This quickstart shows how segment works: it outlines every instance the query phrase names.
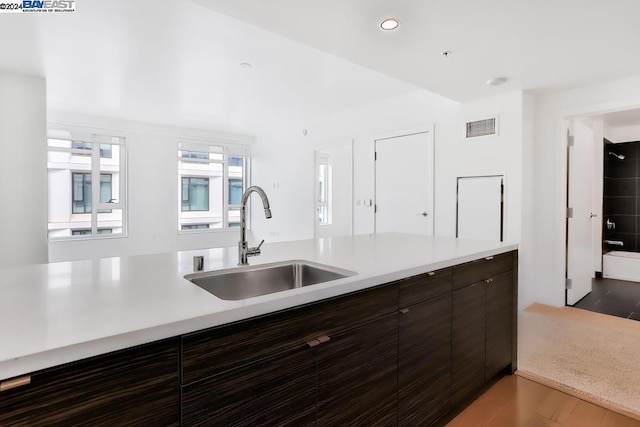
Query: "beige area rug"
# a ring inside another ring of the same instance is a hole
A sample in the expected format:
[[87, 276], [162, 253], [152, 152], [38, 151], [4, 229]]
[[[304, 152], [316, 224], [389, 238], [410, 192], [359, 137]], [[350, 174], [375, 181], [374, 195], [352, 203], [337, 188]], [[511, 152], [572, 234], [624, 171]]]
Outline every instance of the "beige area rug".
[[592, 400], [623, 411], [640, 419], [640, 321], [619, 318], [569, 307], [557, 308], [538, 304], [534, 304], [519, 313], [518, 323], [518, 369], [525, 376], [529, 374], [583, 395]]

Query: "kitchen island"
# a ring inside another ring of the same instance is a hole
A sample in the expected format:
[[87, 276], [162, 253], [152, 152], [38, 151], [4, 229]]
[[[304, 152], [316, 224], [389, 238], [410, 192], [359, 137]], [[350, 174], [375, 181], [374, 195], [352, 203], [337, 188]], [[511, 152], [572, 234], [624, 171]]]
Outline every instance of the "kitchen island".
[[[502, 322], [491, 318], [494, 302], [509, 307], [509, 319], [514, 318], [517, 296], [517, 254], [515, 245], [390, 233], [277, 243], [263, 246], [262, 255], [251, 259], [253, 265], [295, 259], [302, 259], [357, 272], [356, 276], [238, 301], [223, 301], [183, 278], [192, 271], [192, 256], [204, 255], [204, 270], [231, 268], [237, 264], [236, 247], [37, 265], [2, 270], [3, 279], [0, 285], [0, 343], [0, 381], [5, 385], [26, 376], [37, 379], [40, 372], [45, 376], [84, 363], [83, 370], [107, 364], [105, 356], [86, 359], [112, 352], [117, 359], [109, 378], [132, 367], [142, 374], [146, 365], [158, 384], [175, 384], [157, 400], [166, 408], [175, 400], [175, 414], [185, 426], [211, 422], [213, 415], [202, 409], [212, 407], [205, 390], [238, 389], [237, 378], [244, 378], [243, 384], [255, 384], [248, 380], [259, 371], [264, 379], [282, 372], [282, 366], [296, 366], [306, 372], [293, 372], [289, 382], [273, 377], [262, 386], [249, 387], [246, 392], [296, 385], [296, 395], [307, 400], [292, 423], [323, 422], [317, 411], [323, 404], [314, 397], [322, 390], [316, 379], [350, 371], [349, 365], [328, 364], [324, 373], [318, 371], [318, 360], [344, 360], [339, 351], [367, 347], [368, 338], [383, 344], [382, 336], [395, 338], [389, 345], [361, 355], [380, 371], [387, 374], [380, 384], [395, 384], [403, 371], [403, 340], [410, 344], [402, 330], [416, 333], [410, 325], [402, 329], [402, 316], [421, 304], [436, 304], [416, 313], [441, 312], [449, 321], [422, 332], [452, 349], [482, 337], [482, 361], [445, 361], [448, 388], [454, 386], [457, 378], [466, 383], [465, 370], [482, 363], [480, 385], [504, 369], [515, 369], [515, 351], [510, 351], [506, 365], [502, 351], [495, 366], [487, 359], [493, 351], [485, 346], [485, 338], [495, 332], [501, 341], [509, 334], [508, 348], [515, 348], [515, 327], [501, 328]], [[465, 390], [452, 393], [448, 406], [463, 402], [470, 392]], [[0, 393], [0, 409], [8, 394], [30, 388], [30, 384]], [[392, 406], [384, 414], [402, 412], [399, 396]], [[324, 424], [344, 421], [327, 412]], [[331, 345], [345, 344], [332, 355], [330, 346], [321, 346], [330, 339]], [[314, 351], [313, 355], [299, 353], [299, 344]], [[457, 326], [474, 333], [456, 335]], [[463, 350], [460, 357], [473, 357], [473, 352]], [[341, 384], [332, 384], [323, 390], [337, 390]], [[439, 289], [437, 293], [423, 295], [425, 289]], [[428, 324], [428, 319], [417, 319], [415, 325]], [[402, 392], [395, 387], [385, 398]], [[448, 336], [437, 335], [449, 325]], [[230, 401], [238, 401], [238, 395], [229, 394]], [[254, 343], [235, 348], [236, 342]], [[325, 405], [338, 397], [327, 396]], [[238, 359], [238, 365], [229, 364], [229, 359]], [[367, 340], [355, 343], [355, 335]], [[353, 317], [335, 314], [353, 312]], [[414, 414], [409, 406], [407, 420]], [[248, 413], [245, 406], [237, 413]], [[357, 352], [349, 357], [357, 361]], [[233, 349], [226, 354], [221, 348]]]

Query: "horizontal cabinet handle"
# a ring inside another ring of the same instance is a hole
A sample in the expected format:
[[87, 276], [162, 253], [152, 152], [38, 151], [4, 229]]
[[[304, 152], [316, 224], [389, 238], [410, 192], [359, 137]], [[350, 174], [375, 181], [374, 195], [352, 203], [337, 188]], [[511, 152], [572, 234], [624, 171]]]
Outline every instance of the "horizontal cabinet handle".
[[28, 376], [24, 376], [7, 380], [0, 382], [0, 392], [2, 392], [15, 388], [30, 384], [31, 382], [31, 376], [27, 375]]
[[311, 348], [315, 347], [330, 340], [329, 336], [324, 335], [315, 338], [307, 342], [308, 347]]
[[399, 313], [404, 314], [408, 313], [410, 310], [408, 308], [404, 308], [404, 309], [399, 310]]
[[485, 257], [485, 260], [490, 261], [494, 259], [494, 257], [492, 256], [488, 256], [490, 257]]
[[427, 275], [429, 276], [433, 276], [437, 273], [433, 272], [428, 272]]
[[493, 279], [486, 279], [485, 281], [486, 283], [490, 283], [493, 282]]

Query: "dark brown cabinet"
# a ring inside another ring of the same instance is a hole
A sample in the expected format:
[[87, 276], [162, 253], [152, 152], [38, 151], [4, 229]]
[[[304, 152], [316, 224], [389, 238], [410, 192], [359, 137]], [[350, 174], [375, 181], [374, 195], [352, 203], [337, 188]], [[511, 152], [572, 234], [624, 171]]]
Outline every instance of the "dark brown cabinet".
[[451, 311], [452, 297], [450, 291], [446, 294], [406, 308], [401, 309], [399, 320], [398, 397], [398, 425], [403, 426], [430, 425], [450, 411], [451, 368]]
[[398, 315], [395, 313], [332, 336], [329, 341], [318, 346], [318, 426], [354, 425], [379, 426], [396, 424], [398, 329]]
[[452, 362], [451, 378], [452, 384], [452, 390], [451, 399], [454, 406], [461, 402], [476, 392], [485, 383], [485, 295], [486, 290], [484, 282], [479, 282], [453, 292], [452, 346], [451, 354]]
[[514, 367], [512, 350], [514, 343], [513, 332], [515, 327], [514, 310], [515, 295], [517, 291], [514, 276], [516, 272], [515, 262], [516, 252], [484, 258], [458, 266], [453, 268], [453, 300], [452, 309], [453, 313], [452, 334], [452, 406], [459, 404], [480, 390], [485, 383], [509, 366]]
[[307, 346], [300, 346], [264, 360], [216, 375], [183, 387], [182, 392], [182, 423], [186, 426], [313, 426], [316, 421], [316, 350]]
[[93, 426], [134, 425], [157, 426], [178, 425], [179, 419], [179, 339], [172, 339], [83, 360], [32, 374], [31, 383], [0, 393], [0, 425], [20, 426], [43, 425], [89, 425]]
[[490, 279], [486, 286], [486, 357], [485, 380], [491, 379], [507, 366], [511, 364], [512, 358], [512, 340], [513, 280], [513, 273], [509, 272], [494, 278]]
[[236, 425], [240, 426], [267, 425], [381, 425], [394, 424], [396, 420], [397, 376], [397, 319], [398, 289], [393, 284], [230, 325], [182, 336], [183, 370], [181, 394], [183, 424], [187, 426], [198, 425]]

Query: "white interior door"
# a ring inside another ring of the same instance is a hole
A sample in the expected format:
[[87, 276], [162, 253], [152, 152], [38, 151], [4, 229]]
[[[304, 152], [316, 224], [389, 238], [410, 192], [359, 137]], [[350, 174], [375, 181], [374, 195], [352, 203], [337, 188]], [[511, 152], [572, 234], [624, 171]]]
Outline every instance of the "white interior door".
[[592, 226], [592, 176], [595, 157], [595, 149], [594, 132], [590, 127], [578, 120], [574, 120], [569, 128], [573, 127], [573, 146], [568, 149], [568, 207], [572, 209], [572, 213], [567, 221], [567, 276], [571, 281], [571, 288], [567, 289], [566, 304], [572, 306], [591, 291], [591, 284], [594, 273], [592, 258], [593, 239]]
[[456, 236], [460, 238], [494, 241], [502, 241], [503, 213], [503, 176], [480, 176], [476, 177], [459, 177], [457, 183], [457, 217]]
[[426, 131], [417, 133], [402, 135], [376, 140], [375, 195], [375, 232], [401, 232], [433, 235], [433, 132]]

